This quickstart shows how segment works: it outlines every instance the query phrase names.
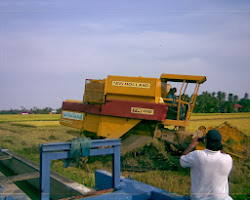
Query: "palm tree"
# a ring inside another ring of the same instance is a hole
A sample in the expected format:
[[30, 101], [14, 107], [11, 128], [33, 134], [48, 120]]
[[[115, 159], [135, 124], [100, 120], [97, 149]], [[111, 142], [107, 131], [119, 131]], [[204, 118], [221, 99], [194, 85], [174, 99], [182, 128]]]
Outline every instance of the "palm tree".
[[229, 93], [228, 97], [228, 101], [231, 102], [233, 101], [233, 94], [231, 93]]
[[238, 95], [234, 95], [233, 98], [233, 100], [236, 104], [239, 100], [239, 96]]

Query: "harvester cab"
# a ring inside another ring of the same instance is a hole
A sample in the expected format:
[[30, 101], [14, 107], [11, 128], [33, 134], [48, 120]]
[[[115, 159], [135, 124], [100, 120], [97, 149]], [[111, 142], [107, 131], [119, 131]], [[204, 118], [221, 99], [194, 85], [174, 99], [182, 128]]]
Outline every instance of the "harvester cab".
[[[100, 80], [87, 79], [85, 83], [85, 89], [83, 101], [68, 100], [62, 103], [62, 113], [60, 121], [61, 124], [82, 130], [86, 136], [106, 138], [120, 138], [127, 134], [148, 135], [152, 137], [160, 138], [174, 145], [178, 148], [184, 148], [183, 144], [186, 137], [185, 129], [189, 121], [194, 108], [200, 84], [206, 81], [206, 76], [176, 75], [178, 74], [162, 74], [160, 79], [156, 78], [117, 76], [113, 76], [109, 75], [106, 79]], [[186, 94], [187, 88], [190, 84], [194, 85], [194, 90], [190, 99]], [[173, 87], [177, 83], [181, 86], [177, 90]], [[175, 94], [171, 91], [177, 91]]]
[[[162, 74], [160, 78], [162, 85], [162, 100], [168, 107], [167, 116], [163, 123], [159, 123], [156, 127], [154, 133], [154, 138], [160, 138], [175, 147], [179, 150], [183, 150], [190, 144], [193, 134], [186, 132], [186, 128], [189, 124], [190, 118], [195, 106], [196, 101], [200, 85], [206, 81], [206, 77], [204, 76], [178, 75], [174, 74]], [[202, 133], [203, 132], [199, 131], [195, 134], [202, 137]], [[191, 97], [188, 96], [191, 94]]]
[[[184, 131], [188, 124], [195, 105], [200, 85], [206, 81], [206, 77], [204, 76], [177, 75], [175, 74], [162, 74], [160, 78], [162, 83], [162, 98], [164, 102], [168, 107], [168, 112], [166, 120], [162, 123], [165, 125], [173, 125], [180, 130]], [[192, 84], [193, 88], [191, 98], [186, 94], [189, 84]], [[180, 88], [173, 87], [177, 82]]]

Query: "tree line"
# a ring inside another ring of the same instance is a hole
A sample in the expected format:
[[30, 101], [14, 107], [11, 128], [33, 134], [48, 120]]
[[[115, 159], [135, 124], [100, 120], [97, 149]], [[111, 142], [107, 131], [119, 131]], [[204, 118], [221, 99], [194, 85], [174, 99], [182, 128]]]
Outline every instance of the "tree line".
[[[217, 92], [214, 92], [210, 93], [206, 91], [199, 95], [197, 97], [196, 104], [194, 109], [194, 113], [222, 113], [243, 112], [250, 112], [250, 102], [248, 93], [245, 93], [244, 97], [240, 99], [238, 95], [234, 95], [233, 93], [229, 93], [228, 95], [224, 92], [220, 91], [216, 93]], [[41, 109], [34, 107], [31, 109], [27, 109], [22, 106], [21, 109], [16, 109], [4, 110], [0, 111], [0, 114], [20, 114], [24, 113], [37, 114], [48, 114], [56, 111], [56, 113], [61, 113], [62, 109], [61, 108], [55, 109], [49, 108], [51, 107], [46, 107]], [[190, 102], [191, 96], [185, 95], [185, 100]]]
[[250, 102], [248, 93], [245, 93], [244, 97], [240, 99], [238, 95], [234, 95], [233, 93], [229, 93], [227, 96], [225, 92], [220, 91], [216, 93], [216, 92], [209, 93], [208, 91], [202, 93], [202, 94], [197, 96], [196, 107], [195, 105], [194, 112], [197, 113], [222, 113], [243, 112], [250, 112]]
[[0, 114], [20, 114], [24, 113], [31, 114], [44, 114], [57, 113], [61, 113], [62, 108], [54, 109], [50, 107], [46, 107], [41, 109], [36, 107], [34, 107], [30, 109], [26, 109], [26, 108], [22, 106], [21, 109], [17, 109], [3, 110], [0, 111]]

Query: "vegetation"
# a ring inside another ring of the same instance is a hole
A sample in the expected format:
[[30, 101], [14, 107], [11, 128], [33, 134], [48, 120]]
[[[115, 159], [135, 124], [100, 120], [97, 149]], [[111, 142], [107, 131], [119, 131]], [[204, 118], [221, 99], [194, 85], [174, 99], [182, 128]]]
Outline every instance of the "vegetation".
[[0, 115], [0, 123], [12, 122], [16, 122], [31, 121], [59, 121], [60, 117], [60, 115], [59, 114], [47, 115], [40, 114], [32, 115], [28, 115], [12, 114], [6, 114], [4, 115]]
[[61, 108], [55, 109], [49, 108], [51, 107], [46, 107], [42, 109], [36, 108], [38, 107], [34, 107], [31, 109], [27, 109], [22, 106], [21, 109], [16, 109], [4, 110], [0, 111], [0, 114], [20, 114], [24, 113], [31, 114], [50, 114], [52, 112], [61, 113]]
[[250, 96], [246, 92], [243, 98], [239, 100], [238, 96], [231, 93], [228, 94], [228, 98], [226, 100], [226, 93], [220, 91], [216, 93], [214, 92], [210, 93], [206, 91], [197, 97], [196, 105], [194, 111], [196, 113], [222, 113], [243, 112], [250, 112], [250, 100], [247, 98]]
[[[67, 127], [61, 126], [58, 122], [60, 115], [0, 115], [0, 146], [7, 148], [27, 158], [39, 163], [39, 144], [51, 142], [63, 142], [72, 140], [74, 137], [79, 136], [80, 132], [74, 129]], [[145, 166], [152, 166], [153, 171], [143, 170], [141, 172], [123, 171], [122, 176], [129, 176], [136, 180], [156, 186], [168, 191], [184, 195], [189, 195], [190, 189], [190, 175], [188, 169], [182, 169], [179, 164], [179, 157], [167, 153], [164, 146], [161, 142], [154, 140], [153, 142], [133, 152], [122, 155], [122, 168], [128, 163], [135, 162], [141, 169]], [[105, 169], [111, 171], [112, 165], [110, 155], [77, 159], [75, 163], [76, 167], [63, 168], [64, 161], [52, 161], [51, 166], [52, 170], [89, 187], [95, 186], [94, 179], [94, 171], [97, 169]], [[217, 126], [223, 122], [227, 121], [248, 135], [250, 135], [250, 113], [225, 113], [221, 114], [215, 113], [208, 114], [202, 113], [194, 113], [187, 131], [195, 131], [200, 125], [211, 126]], [[250, 150], [248, 145], [248, 155], [245, 160], [235, 161], [233, 170], [230, 177], [230, 186], [231, 196], [235, 199], [248, 199], [250, 194], [249, 182], [250, 156]]]

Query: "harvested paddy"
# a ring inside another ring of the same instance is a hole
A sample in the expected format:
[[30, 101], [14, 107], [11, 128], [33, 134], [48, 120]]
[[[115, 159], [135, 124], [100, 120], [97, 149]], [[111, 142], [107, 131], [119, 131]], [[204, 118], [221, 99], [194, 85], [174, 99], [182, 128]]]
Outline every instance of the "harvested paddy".
[[250, 135], [250, 113], [229, 113], [217, 114], [219, 113], [211, 114], [197, 114], [197, 113], [192, 115], [191, 120], [187, 129], [188, 132], [195, 132], [200, 126], [211, 127], [219, 126], [220, 125], [226, 121], [247, 135]]

